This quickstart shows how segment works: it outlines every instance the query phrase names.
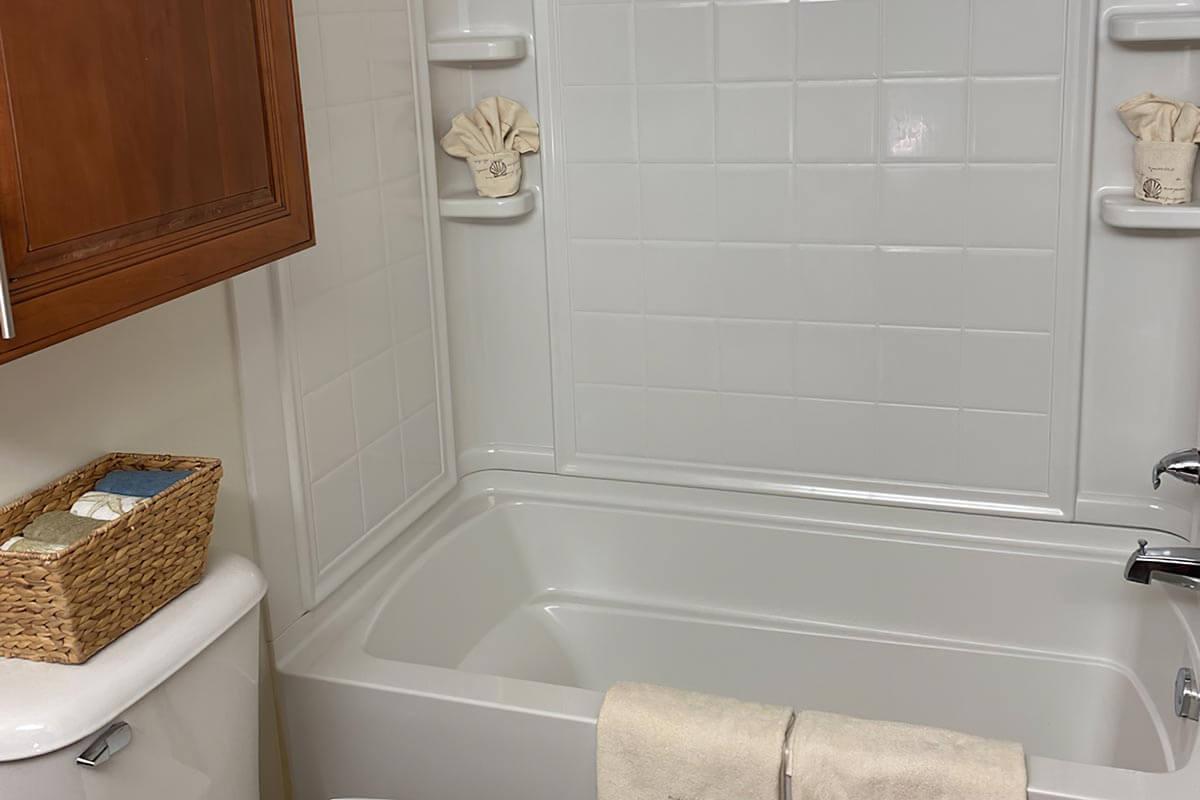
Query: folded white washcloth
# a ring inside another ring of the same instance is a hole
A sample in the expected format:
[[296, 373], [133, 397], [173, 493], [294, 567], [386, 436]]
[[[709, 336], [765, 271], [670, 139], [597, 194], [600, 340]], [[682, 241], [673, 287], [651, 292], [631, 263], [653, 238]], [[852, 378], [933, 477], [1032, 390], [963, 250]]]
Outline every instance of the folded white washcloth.
[[985, 739], [955, 732], [900, 723], [863, 720], [818, 712], [798, 712], [791, 739], [793, 800], [926, 800], [930, 798], [952, 798], [956, 800], [1026, 800], [1027, 777], [1023, 748], [1019, 744]]
[[618, 683], [608, 690], [600, 713], [597, 735], [597, 770], [598, 800], [779, 800], [781, 765], [785, 734], [793, 715], [790, 708], [763, 705], [644, 684]]
[[42, 542], [28, 539], [18, 535], [5, 540], [0, 546], [0, 552], [48, 553], [55, 553], [66, 549], [67, 545]]
[[137, 504], [144, 502], [147, 498], [136, 497], [105, 492], [89, 491], [76, 500], [70, 509], [70, 513], [83, 517], [102, 520], [112, 520], [132, 510]]

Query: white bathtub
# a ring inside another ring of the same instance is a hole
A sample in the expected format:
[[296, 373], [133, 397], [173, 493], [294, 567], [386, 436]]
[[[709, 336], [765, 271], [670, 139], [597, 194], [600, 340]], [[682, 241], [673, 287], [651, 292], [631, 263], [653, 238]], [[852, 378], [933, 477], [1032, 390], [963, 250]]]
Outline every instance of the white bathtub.
[[402, 800], [592, 800], [596, 715], [605, 688], [617, 679], [646, 681], [775, 703], [940, 726], [1023, 742], [1029, 755], [1030, 797], [1168, 800], [1200, 797], [1197, 725], [1173, 715], [1175, 670], [1200, 663], [1194, 634], [1200, 620], [1196, 596], [1180, 589], [1135, 586], [1122, 580], [1122, 565], [1139, 534], [1128, 530], [915, 511], [514, 473], [474, 474], [366, 570], [277, 640], [297, 800], [350, 796]]

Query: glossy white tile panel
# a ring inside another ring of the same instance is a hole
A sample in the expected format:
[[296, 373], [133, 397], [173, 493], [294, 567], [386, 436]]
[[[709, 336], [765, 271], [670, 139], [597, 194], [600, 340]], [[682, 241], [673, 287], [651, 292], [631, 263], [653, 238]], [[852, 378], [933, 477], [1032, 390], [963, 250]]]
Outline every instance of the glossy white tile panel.
[[797, 167], [795, 171], [796, 183], [794, 193], [795, 223], [795, 241], [802, 243], [867, 243], [875, 241], [878, 228], [877, 201], [880, 173], [875, 165], [815, 165]]
[[645, 287], [645, 306], [647, 313], [669, 315], [717, 316], [721, 307], [721, 291], [716, 258], [717, 248], [714, 244], [647, 242], [642, 245]]
[[424, 204], [419, 175], [382, 185], [380, 190], [385, 236], [386, 252], [389, 260], [395, 261], [407, 257], [425, 253]]
[[1037, 162], [1052, 162], [1058, 160], [1061, 135], [1061, 81], [1057, 78], [974, 79], [972, 87], [971, 158], [977, 161]]
[[721, 363], [719, 356], [717, 324], [715, 320], [692, 318], [668, 318], [651, 316], [645, 319], [645, 377], [647, 385], [660, 388], [701, 389], [718, 389]]
[[718, 228], [720, 240], [731, 242], [790, 242], [793, 214], [792, 203], [792, 168], [786, 165], [758, 166], [721, 165], [717, 167]]
[[570, 243], [570, 275], [572, 308], [579, 311], [640, 312], [643, 307], [643, 270], [641, 258], [641, 246], [636, 242], [596, 240], [575, 240]]
[[876, 442], [878, 459], [872, 471], [880, 476], [897, 480], [942, 484], [955, 484], [959, 482], [957, 462], [959, 410], [911, 406], [879, 405], [876, 412]]
[[[758, 2], [718, 2], [716, 8], [717, 79], [721, 81], [760, 80], [787, 80], [793, 77], [795, 64], [796, 28], [794, 4], [787, 0], [762, 0]], [[703, 46], [703, 42], [693, 46]]]
[[722, 244], [717, 247], [717, 263], [719, 278], [719, 292], [722, 316], [737, 318], [792, 320], [797, 312], [798, 289], [797, 274], [790, 261], [790, 247], [783, 245]]
[[384, 182], [418, 175], [420, 166], [416, 121], [416, 110], [412, 99], [407, 96], [377, 100], [373, 103], [379, 162], [379, 178]]
[[879, 398], [884, 402], [958, 407], [960, 400], [960, 376], [963, 365], [962, 350], [962, 336], [961, 331], [894, 327], [881, 327], [879, 331], [880, 343], [880, 377]]
[[723, 162], [790, 162], [792, 158], [793, 84], [772, 83], [768, 84], [725, 84], [717, 86], [717, 160]]
[[795, 357], [794, 382], [796, 394], [803, 397], [871, 401], [876, 399], [878, 394], [879, 356], [878, 327], [871, 325], [848, 325], [819, 323], [800, 323], [795, 326]]
[[863, 476], [874, 475], [877, 446], [875, 433], [877, 408], [871, 403], [857, 403], [801, 398], [796, 402], [796, 465], [801, 471], [815, 474]]
[[637, 160], [638, 150], [635, 122], [635, 88], [630, 86], [569, 86], [565, 91], [564, 121], [568, 144], [567, 155], [569, 162], [632, 162]]
[[974, 74], [1057, 74], [1063, 70], [1065, 55], [1065, 24], [1067, 3], [1062, 0], [973, 0], [973, 20], [971, 40]]
[[351, 365], [348, 342], [345, 291], [339, 287], [294, 307], [292, 328], [298, 357], [301, 388], [302, 392], [309, 392], [327, 383], [347, 371]]
[[363, 278], [348, 285], [346, 289], [348, 319], [347, 328], [352, 362], [358, 364], [384, 351], [392, 342], [391, 313], [391, 301], [386, 270], [380, 269]]
[[860, 78], [875, 77], [879, 71], [879, 52], [880, 0], [807, 0], [797, 3], [798, 27], [797, 60], [797, 77], [801, 79], [826, 78]]
[[986, 165], [972, 165], [970, 169], [970, 202], [968, 243], [975, 246], [988, 247], [1052, 248], [1057, 245], [1059, 205], [1058, 170], [1056, 166]]
[[392, 299], [393, 315], [393, 334], [398, 342], [432, 328], [429, 277], [426, 258], [422, 255], [404, 259], [391, 268], [394, 291]]
[[379, 524], [383, 519], [401, 506], [407, 497], [404, 474], [403, 445], [400, 429], [396, 428], [361, 451], [360, 458], [364, 517], [365, 525], [368, 530]]
[[886, 75], [962, 75], [967, 73], [970, 9], [970, 0], [884, 0], [884, 24], [883, 31], [884, 69]]
[[677, 165], [643, 165], [640, 170], [641, 190], [641, 228], [643, 238], [659, 240], [711, 240], [715, 237], [717, 193], [715, 168], [711, 166]]
[[563, 80], [567, 84], [619, 84], [631, 82], [633, 75], [633, 30], [632, 7], [626, 4], [564, 6], [559, 13], [560, 49], [562, 53]]
[[979, 409], [1036, 412], [1049, 412], [1051, 384], [1051, 340], [1049, 334], [1031, 333], [1010, 333], [966, 331], [963, 340], [963, 385], [962, 402], [965, 407]]
[[[388, 431], [398, 426], [400, 422], [400, 408], [396, 389], [397, 383], [395, 360], [389, 351], [355, 368], [351, 375], [354, 426], [358, 448], [362, 448], [378, 439]], [[309, 419], [310, 426], [317, 421]]]
[[723, 457], [720, 437], [714, 434], [720, 423], [720, 399], [718, 393], [710, 392], [651, 389], [646, 392], [647, 424], [647, 455], [652, 458], [674, 461], [709, 463], [720, 463]]
[[645, 328], [642, 316], [584, 313], [574, 313], [572, 329], [575, 377], [578, 382], [641, 385], [645, 383]]
[[374, 121], [371, 103], [364, 102], [326, 109], [333, 171], [334, 191], [344, 194], [377, 185], [379, 178]]
[[310, 184], [313, 192], [314, 208], [314, 222], [321, 227], [322, 222], [317, 213], [318, 204], [327, 206], [335, 194], [334, 187], [332, 149], [330, 138], [328, 112], [323, 107], [306, 108], [304, 121], [307, 153], [308, 157]]
[[964, 323], [968, 328], [1046, 332], [1050, 331], [1053, 317], [1055, 269], [1056, 258], [1053, 251], [989, 250], [971, 250], [967, 254], [965, 270]]
[[880, 242], [891, 245], [958, 245], [963, 243], [967, 218], [968, 176], [965, 166], [919, 166], [897, 165], [885, 167], [881, 175], [880, 206]]
[[876, 304], [875, 295], [877, 250], [869, 247], [841, 247], [797, 246], [792, 252], [796, 297], [794, 303], [797, 313], [795, 319], [805, 321], [844, 322], [874, 322]]
[[288, 273], [292, 291], [292, 301], [297, 304], [303, 304], [339, 286], [343, 280], [340, 258], [333, 226], [321, 226], [317, 233], [318, 237], [325, 237], [325, 230], [329, 231], [329, 239], [322, 238], [314, 247], [295, 254], [287, 259], [283, 264]]
[[673, 2], [669, 3], [639, 4], [636, 8], [636, 56], [637, 78], [640, 83], [663, 83], [708, 82], [713, 79], [714, 48], [709, 43], [713, 42], [713, 8], [708, 2]]
[[647, 438], [646, 389], [597, 385], [577, 385], [574, 392], [574, 404], [577, 446], [580, 452], [629, 456], [637, 456], [646, 454]]
[[325, 101], [331, 105], [367, 100], [370, 96], [370, 76], [367, 59], [362, 46], [370, 28], [371, 20], [370, 15], [361, 14], [320, 15], [320, 33], [324, 71]]
[[381, 217], [380, 194], [377, 189], [371, 188], [338, 198], [336, 209], [341, 262], [344, 276], [349, 279], [365, 276], [383, 266], [387, 257]]
[[572, 236], [599, 238], [637, 238], [640, 230], [640, 194], [638, 168], [633, 165], [574, 165], [567, 167], [567, 191], [569, 199], [569, 228]]
[[935, 327], [960, 327], [963, 321], [964, 251], [959, 249], [883, 248], [877, 261], [875, 319], [883, 324]]
[[1050, 440], [1049, 417], [1033, 414], [1014, 414], [967, 410], [960, 414], [959, 467], [959, 480], [966, 485], [1003, 488], [1019, 491], [1046, 492], [1048, 484]]
[[[414, 95], [413, 74], [410, 61], [403, 59], [374, 60], [369, 63], [371, 79], [371, 90], [374, 97], [386, 97], [402, 95], [410, 96]], [[398, 55], [402, 48], [397, 48]]]
[[404, 453], [404, 477], [407, 491], [410, 496], [423, 488], [443, 472], [441, 439], [437, 405], [431, 405], [402, 422], [401, 431]]
[[435, 401], [437, 397], [437, 388], [435, 360], [435, 345], [431, 331], [412, 337], [398, 344], [395, 351], [395, 358], [401, 414], [405, 418], [409, 417], [419, 410]]
[[881, 131], [882, 159], [894, 161], [924, 161], [957, 162], [964, 159], [967, 121], [967, 85], [964, 79], [924, 79], [920, 80], [892, 80], [883, 82]]
[[762, 394], [789, 395], [793, 393], [792, 367], [793, 355], [793, 325], [789, 323], [724, 320], [720, 323], [720, 388], [727, 392]]
[[301, 91], [306, 111], [326, 106], [323, 60], [320, 38], [319, 17], [313, 16], [297, 16], [295, 20], [295, 33], [297, 44], [297, 58], [300, 75]]
[[363, 516], [361, 478], [357, 459], [348, 462], [328, 475], [312, 483], [311, 494], [314, 532], [317, 546], [318, 566], [324, 568], [366, 533]]
[[345, 375], [303, 397], [303, 409], [305, 420], [305, 439], [310, 476], [314, 481], [328, 474], [331, 470], [351, 457], [356, 451], [354, 409], [350, 375]]
[[638, 90], [638, 140], [641, 161], [646, 162], [710, 162], [714, 160], [715, 144], [715, 109], [714, 90], [711, 85], [672, 85], [668, 86], [641, 86]]
[[782, 469], [794, 468], [796, 460], [795, 449], [795, 431], [796, 427], [795, 400], [790, 398], [729, 394], [722, 394], [720, 398], [720, 425], [717, 435], [721, 438], [724, 462], [737, 466]]
[[[876, 116], [878, 83], [874, 81], [800, 82], [796, 87], [795, 160], [799, 162], [874, 162], [876, 158]], [[815, 3], [803, 5], [823, 5]]]

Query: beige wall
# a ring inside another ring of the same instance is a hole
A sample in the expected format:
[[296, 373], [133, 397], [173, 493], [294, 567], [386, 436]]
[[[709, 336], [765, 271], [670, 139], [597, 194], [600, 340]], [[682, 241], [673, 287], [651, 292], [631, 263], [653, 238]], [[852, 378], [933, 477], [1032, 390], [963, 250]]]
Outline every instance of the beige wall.
[[[240, 408], [229, 304], [225, 287], [217, 285], [0, 367], [0, 502], [6, 501], [108, 451], [162, 452], [220, 457], [225, 470], [217, 509], [213, 545], [251, 557], [255, 555], [242, 445]], [[284, 797], [269, 670], [264, 667], [262, 714], [263, 800], [277, 800]]]

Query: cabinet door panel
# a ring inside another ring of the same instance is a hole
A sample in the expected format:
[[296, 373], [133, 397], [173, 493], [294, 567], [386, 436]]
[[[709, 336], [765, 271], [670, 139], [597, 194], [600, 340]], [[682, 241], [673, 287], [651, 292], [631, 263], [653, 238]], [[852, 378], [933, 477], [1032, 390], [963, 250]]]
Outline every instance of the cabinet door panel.
[[0, 344], [0, 362], [312, 244], [312, 232], [290, 4], [283, 0], [0, 0], [0, 42], [4, 69], [0, 95], [0, 224], [18, 339]]

